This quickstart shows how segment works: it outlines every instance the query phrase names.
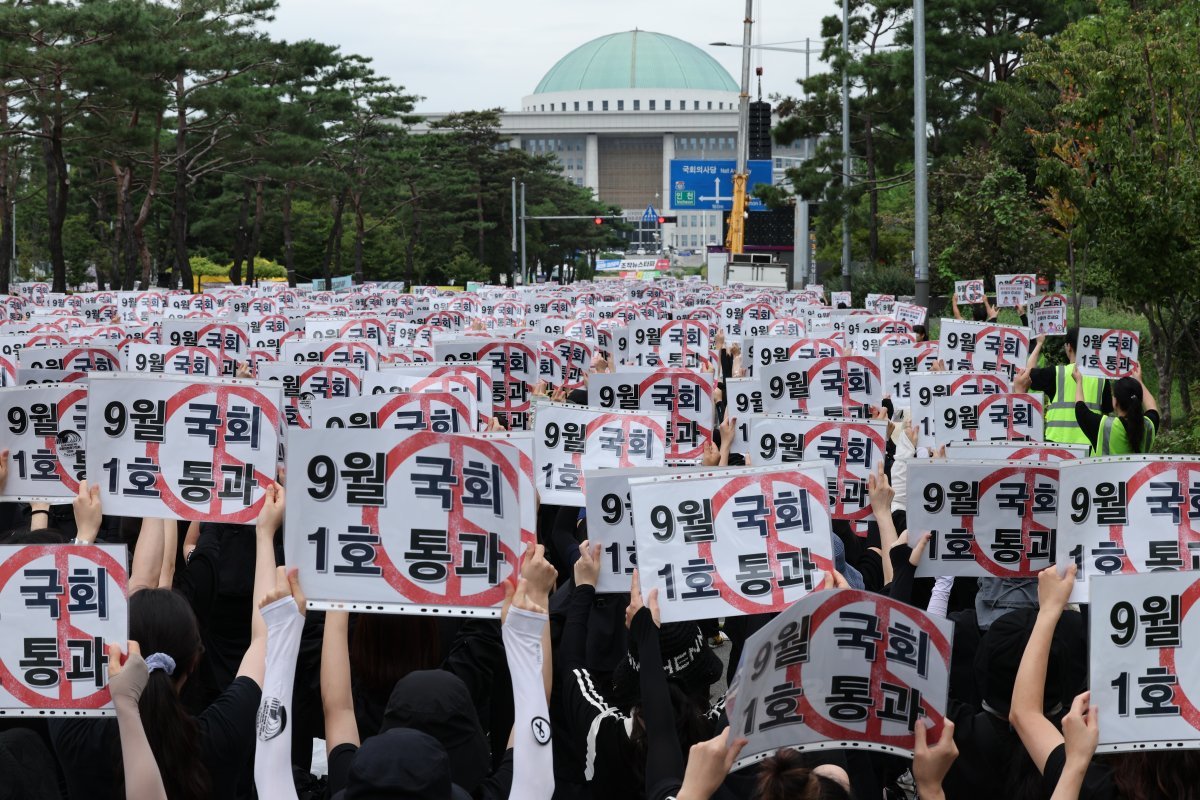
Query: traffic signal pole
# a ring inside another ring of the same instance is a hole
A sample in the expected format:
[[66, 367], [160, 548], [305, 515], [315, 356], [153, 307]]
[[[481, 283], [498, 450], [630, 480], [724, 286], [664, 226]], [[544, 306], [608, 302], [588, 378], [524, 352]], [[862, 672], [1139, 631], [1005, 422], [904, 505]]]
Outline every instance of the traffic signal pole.
[[737, 139], [737, 161], [735, 174], [733, 178], [733, 198], [727, 242], [727, 248], [731, 254], [739, 254], [743, 252], [747, 202], [746, 198], [749, 125], [749, 99], [750, 53], [752, 40], [753, 8], [753, 0], [746, 0], [742, 52], [742, 64]]

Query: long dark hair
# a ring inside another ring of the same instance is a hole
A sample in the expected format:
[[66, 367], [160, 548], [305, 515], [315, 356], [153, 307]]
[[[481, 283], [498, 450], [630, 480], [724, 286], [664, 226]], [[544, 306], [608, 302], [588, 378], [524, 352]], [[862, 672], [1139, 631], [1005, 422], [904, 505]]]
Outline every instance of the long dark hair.
[[1174, 800], [1197, 800], [1200, 796], [1200, 788], [1195, 777], [1200, 774], [1200, 751], [1192, 750], [1175, 751], [1135, 752], [1114, 756], [1110, 762], [1119, 796], [1127, 800], [1153, 800], [1162, 796]]
[[[706, 715], [707, 703], [695, 692], [689, 693], [676, 681], [668, 680], [667, 684], [673, 710], [677, 736], [685, 761], [692, 745], [706, 740], [713, 735], [713, 724]], [[633, 722], [630, 733], [630, 739], [635, 755], [630, 771], [637, 785], [642, 786], [645, 781], [645, 769], [648, 750], [644, 720], [641, 715], [641, 708], [639, 704], [631, 710]]]
[[1145, 420], [1143, 408], [1143, 388], [1141, 383], [1133, 377], [1124, 377], [1117, 380], [1113, 388], [1113, 396], [1124, 415], [1123, 422], [1127, 436], [1135, 453], [1141, 453], [1144, 445], [1145, 429]]
[[158, 652], [170, 656], [177, 664], [172, 676], [161, 670], [152, 671], [139, 702], [141, 720], [164, 783], [167, 796], [175, 800], [208, 800], [211, 796], [211, 780], [200, 754], [198, 726], [179, 699], [175, 683], [194, 669], [201, 655], [202, 647], [197, 621], [188, 602], [181, 594], [169, 589], [143, 589], [132, 595], [129, 601], [130, 639], [138, 642], [145, 657]]
[[398, 681], [412, 671], [435, 669], [440, 666], [440, 634], [436, 618], [432, 617], [374, 614], [358, 614], [355, 619], [349, 645], [351, 671], [357, 683], [370, 692], [387, 698]]

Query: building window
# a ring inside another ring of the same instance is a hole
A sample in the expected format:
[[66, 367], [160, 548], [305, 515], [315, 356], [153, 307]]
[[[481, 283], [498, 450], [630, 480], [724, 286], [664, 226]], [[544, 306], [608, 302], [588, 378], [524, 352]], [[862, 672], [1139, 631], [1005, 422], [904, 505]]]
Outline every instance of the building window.
[[649, 109], [650, 111], [654, 111], [656, 107], [656, 102], [653, 98], [648, 101], [649, 103]]
[[[668, 99], [664, 99], [664, 110], [669, 111], [671, 110], [671, 101]], [[652, 105], [653, 101], [651, 101]], [[653, 104], [652, 106], [653, 109]]]
[[708, 101], [707, 104], [707, 110], [713, 110], [713, 105], [712, 101]]
[[724, 102], [720, 102], [719, 104], [719, 108], [720, 110], [724, 110]]
[[694, 248], [699, 246], [699, 237], [693, 233], [690, 238], [691, 238], [691, 246]]
[[573, 108], [574, 106], [574, 111], [578, 112], [580, 109], [580, 104], [578, 101], [574, 101]]
[[636, 111], [640, 110], [640, 100], [638, 99], [634, 99], [633, 102], [633, 110]]
[[624, 100], [620, 98], [617, 102], [617, 110], [619, 111], [623, 111], [624, 109]]
[[696, 111], [700, 110], [700, 101], [696, 100], [694, 101], [693, 102], [693, 110], [697, 110]]
[[717, 224], [717, 215], [709, 215], [709, 220], [708, 225], [711, 227], [715, 227]]
[[604, 111], [608, 111], [609, 109], [609, 102], [608, 100], [604, 100], [603, 102], [602, 100], [602, 110]]
[[591, 112], [592, 111], [594, 110], [594, 102], [592, 101], [587, 101], [587, 111]]
[[545, 110], [545, 106], [544, 104], [540, 104], [540, 111], [544, 112]]

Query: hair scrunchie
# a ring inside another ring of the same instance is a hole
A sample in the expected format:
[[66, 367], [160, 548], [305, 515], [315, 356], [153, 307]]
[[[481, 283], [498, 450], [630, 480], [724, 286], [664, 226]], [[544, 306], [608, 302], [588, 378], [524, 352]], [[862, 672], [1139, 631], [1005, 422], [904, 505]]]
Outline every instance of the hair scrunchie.
[[172, 676], [176, 668], [176, 664], [173, 658], [167, 654], [163, 653], [154, 653], [145, 658], [145, 662], [150, 673], [159, 670], [164, 671], [168, 676]]

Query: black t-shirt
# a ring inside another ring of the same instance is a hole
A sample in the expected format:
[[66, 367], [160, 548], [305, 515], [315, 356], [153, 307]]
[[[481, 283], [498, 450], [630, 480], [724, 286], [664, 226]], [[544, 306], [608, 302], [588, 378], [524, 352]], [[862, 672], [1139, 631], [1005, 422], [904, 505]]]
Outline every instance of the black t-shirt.
[[[237, 798], [240, 779], [252, 769], [256, 737], [256, 717], [261, 698], [261, 689], [253, 679], [244, 676], [235, 679], [218, 698], [196, 718], [202, 759], [209, 772], [213, 798]], [[113, 791], [113, 743], [119, 739], [118, 724], [114, 717], [100, 720], [66, 719], [49, 721], [51, 739], [66, 776], [69, 800], [118, 800]]]
[[[1088, 766], [1079, 795], [1079, 800], [1117, 800], [1118, 795], [1110, 766], [1093, 762]], [[1049, 755], [1043, 771], [1042, 797], [1049, 798], [1053, 795], [1065, 766], [1065, 743], [1057, 746]], [[1161, 794], [1153, 793], [1150, 797], [1161, 798]]]

